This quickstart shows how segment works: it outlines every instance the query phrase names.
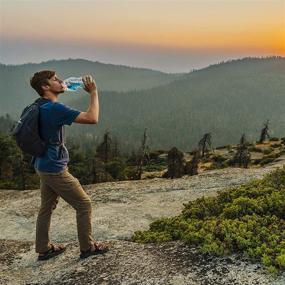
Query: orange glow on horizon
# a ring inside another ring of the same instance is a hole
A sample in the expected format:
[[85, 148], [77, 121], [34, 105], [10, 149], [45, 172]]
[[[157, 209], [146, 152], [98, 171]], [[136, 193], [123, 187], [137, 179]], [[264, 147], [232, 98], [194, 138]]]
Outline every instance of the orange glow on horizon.
[[32, 2], [5, 2], [5, 13], [1, 13], [2, 21], [1, 37], [9, 39], [28, 39], [36, 41], [47, 40], [77, 44], [95, 45], [95, 43], [136, 46], [143, 48], [152, 48], [171, 49], [181, 51], [190, 49], [201, 50], [221, 50], [275, 53], [285, 56], [285, 0], [275, 0], [271, 2], [241, 1], [236, 0], [220, 1], [203, 0], [199, 1], [143, 1], [133, 2], [121, 0], [120, 2], [112, 1], [96, 1], [88, 2], [88, 8], [81, 13], [82, 7], [80, 1], [70, 2], [49, 0], [50, 5], [45, 5], [45, 1], [39, 1]]

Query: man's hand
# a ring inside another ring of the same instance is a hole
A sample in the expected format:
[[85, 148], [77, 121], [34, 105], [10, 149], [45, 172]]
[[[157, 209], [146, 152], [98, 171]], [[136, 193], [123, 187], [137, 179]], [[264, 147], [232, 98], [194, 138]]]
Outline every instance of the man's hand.
[[93, 92], [97, 91], [97, 87], [95, 82], [91, 75], [85, 75], [87, 76], [83, 76], [82, 81], [83, 79], [84, 86], [84, 90], [91, 94]]

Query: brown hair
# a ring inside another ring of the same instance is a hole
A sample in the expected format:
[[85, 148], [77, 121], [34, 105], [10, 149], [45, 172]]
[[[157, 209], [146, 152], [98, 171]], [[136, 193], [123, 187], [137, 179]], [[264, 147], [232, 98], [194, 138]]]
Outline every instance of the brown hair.
[[51, 70], [41, 70], [43, 71], [36, 72], [30, 80], [30, 85], [31, 85], [33, 89], [35, 89], [37, 93], [41, 96], [43, 96], [43, 92], [44, 94], [42, 87], [44, 85], [48, 85], [48, 81], [46, 81], [55, 75], [55, 71]]

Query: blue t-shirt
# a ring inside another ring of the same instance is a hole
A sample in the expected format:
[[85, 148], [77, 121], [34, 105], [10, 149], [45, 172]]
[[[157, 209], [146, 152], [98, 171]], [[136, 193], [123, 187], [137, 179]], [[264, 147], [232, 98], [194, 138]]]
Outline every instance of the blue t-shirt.
[[[65, 125], [71, 125], [72, 123], [80, 113], [81, 111], [72, 108], [67, 106], [62, 103], [58, 102], [53, 102], [47, 99], [47, 102], [42, 104], [40, 107], [40, 119], [39, 117], [40, 125], [40, 136], [46, 141], [50, 138], [51, 142], [56, 142], [60, 141], [60, 131], [63, 125], [63, 129]], [[39, 171], [54, 173], [60, 172], [66, 168], [69, 161], [69, 154], [67, 148], [63, 144], [63, 152], [60, 157], [60, 146], [56, 145], [48, 144], [47, 149], [43, 155], [35, 158], [34, 164], [34, 168]]]

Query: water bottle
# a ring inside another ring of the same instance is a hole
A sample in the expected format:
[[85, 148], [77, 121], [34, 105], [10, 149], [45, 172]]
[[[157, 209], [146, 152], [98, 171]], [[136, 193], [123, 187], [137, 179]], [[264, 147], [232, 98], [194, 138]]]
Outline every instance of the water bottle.
[[65, 91], [75, 91], [79, 88], [84, 88], [84, 84], [82, 78], [83, 77], [70, 77], [64, 80], [63, 81], [63, 82], [66, 87], [65, 86]]

